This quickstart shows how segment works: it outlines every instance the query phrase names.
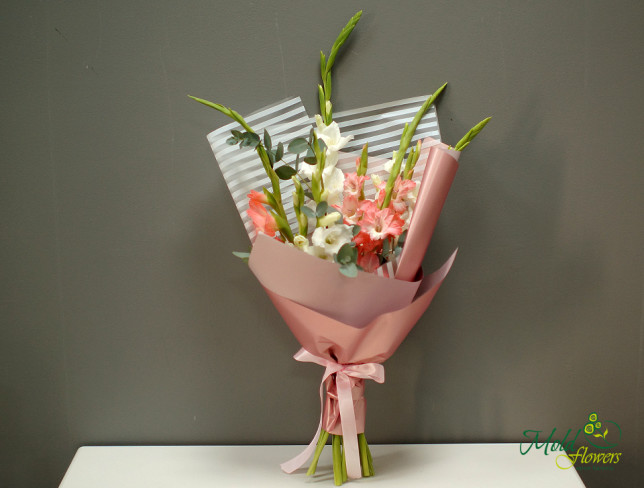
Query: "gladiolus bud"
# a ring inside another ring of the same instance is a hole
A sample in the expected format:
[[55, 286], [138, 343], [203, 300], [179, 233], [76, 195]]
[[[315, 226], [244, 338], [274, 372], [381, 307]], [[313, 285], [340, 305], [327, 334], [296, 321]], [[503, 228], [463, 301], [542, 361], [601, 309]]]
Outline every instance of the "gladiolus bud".
[[341, 218], [341, 214], [338, 212], [332, 212], [322, 217], [317, 220], [317, 227], [327, 227], [335, 224]]

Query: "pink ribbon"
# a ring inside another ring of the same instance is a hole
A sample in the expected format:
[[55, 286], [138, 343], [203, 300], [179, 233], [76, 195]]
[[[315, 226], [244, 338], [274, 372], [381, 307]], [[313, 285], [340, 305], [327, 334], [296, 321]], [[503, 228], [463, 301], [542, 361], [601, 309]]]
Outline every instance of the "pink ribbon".
[[315, 450], [321, 431], [323, 416], [323, 391], [324, 383], [332, 374], [336, 374], [336, 380], [340, 418], [348, 477], [355, 479], [362, 478], [357, 437], [357, 429], [351, 389], [351, 378], [371, 379], [379, 383], [384, 383], [384, 368], [381, 364], [373, 363], [343, 365], [331, 360], [316, 356], [301, 348], [294, 356], [295, 360], [302, 362], [310, 362], [318, 364], [326, 368], [320, 386], [321, 415], [317, 431], [311, 442], [300, 454], [280, 465], [282, 470], [287, 473], [291, 473], [305, 464]]

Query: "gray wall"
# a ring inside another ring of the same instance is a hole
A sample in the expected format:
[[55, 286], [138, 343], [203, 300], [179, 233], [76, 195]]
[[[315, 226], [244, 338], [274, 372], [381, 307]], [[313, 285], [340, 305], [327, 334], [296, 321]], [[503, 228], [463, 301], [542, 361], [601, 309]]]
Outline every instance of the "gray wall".
[[642, 273], [643, 148], [644, 8], [642, 2], [584, 1], [298, 1], [252, 2], [188, 1], [37, 2], [4, 1], [0, 7], [2, 124], [0, 394], [0, 485], [14, 487], [57, 486], [78, 446], [93, 444], [150, 444], [305, 443], [317, 423], [320, 368], [291, 360], [298, 345], [250, 272], [230, 252], [247, 248], [247, 239], [204, 135], [228, 120], [185, 97], [188, 93], [228, 104], [244, 114], [288, 96], [301, 95], [309, 112], [315, 113], [318, 51], [328, 50], [340, 27], [360, 7], [366, 12], [335, 70], [335, 108], [339, 110], [428, 93], [447, 80], [450, 84], [438, 107], [444, 140], [453, 143], [473, 124], [490, 113], [495, 119], [466, 152], [424, 265], [432, 270], [458, 245], [457, 263], [431, 307], [387, 365], [387, 383], [368, 386], [368, 436], [372, 442], [519, 442], [525, 429], [577, 428], [592, 409], [621, 425], [623, 460], [611, 473], [584, 472], [587, 486], [636, 486], [643, 433]]

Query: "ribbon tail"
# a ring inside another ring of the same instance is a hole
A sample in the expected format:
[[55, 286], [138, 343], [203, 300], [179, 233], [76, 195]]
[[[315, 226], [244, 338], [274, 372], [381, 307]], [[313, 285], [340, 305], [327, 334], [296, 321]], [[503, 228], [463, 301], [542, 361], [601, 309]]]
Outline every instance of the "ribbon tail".
[[351, 390], [351, 383], [349, 377], [343, 372], [336, 373], [336, 381], [338, 393], [338, 401], [342, 428], [343, 442], [348, 476], [353, 479], [357, 479], [362, 477], [357, 437], [357, 429], [353, 401]]
[[291, 459], [279, 465], [285, 473], [290, 474], [306, 463], [315, 450], [321, 431], [323, 416], [323, 409], [324, 405], [323, 400], [323, 392], [324, 378], [320, 386], [320, 396], [321, 412], [319, 424], [315, 435], [308, 446], [300, 453]]

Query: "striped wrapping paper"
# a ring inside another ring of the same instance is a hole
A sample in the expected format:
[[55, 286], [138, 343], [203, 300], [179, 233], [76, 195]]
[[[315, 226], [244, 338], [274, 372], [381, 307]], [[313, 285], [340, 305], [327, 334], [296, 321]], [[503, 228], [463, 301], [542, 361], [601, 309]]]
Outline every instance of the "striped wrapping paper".
[[[344, 148], [336, 166], [346, 174], [355, 172], [355, 161], [365, 143], [369, 142], [369, 175], [376, 173], [386, 180], [388, 174], [384, 169], [384, 165], [398, 147], [405, 123], [410, 122], [428, 96], [421, 96], [335, 113], [332, 119], [339, 124], [342, 136], [354, 136]], [[232, 129], [243, 130], [235, 121], [210, 133], [207, 137], [249, 237], [253, 241], [256, 233], [251, 220], [247, 214], [248, 204], [247, 194], [252, 190], [261, 192], [263, 187], [272, 187], [254, 149], [245, 148], [241, 149], [236, 145], [231, 146], [226, 143]], [[275, 147], [280, 141], [286, 147], [291, 140], [298, 137], [307, 138], [311, 128], [315, 126], [315, 119], [307, 114], [300, 98], [295, 97], [268, 106], [244, 118], [259, 136], [267, 129]], [[414, 140], [421, 140], [429, 136], [440, 141], [440, 132], [435, 107], [432, 106], [418, 125]], [[294, 187], [292, 181], [281, 181], [283, 203], [292, 228], [297, 228], [296, 216], [292, 210], [292, 194]], [[421, 181], [424, 170], [424, 162], [419, 161], [414, 174], [414, 180]], [[389, 263], [388, 269], [379, 269], [378, 274], [393, 277], [393, 264]], [[365, 197], [373, 198], [375, 192], [371, 184], [366, 184]], [[294, 164], [295, 156], [286, 152], [283, 160], [288, 164]]]

